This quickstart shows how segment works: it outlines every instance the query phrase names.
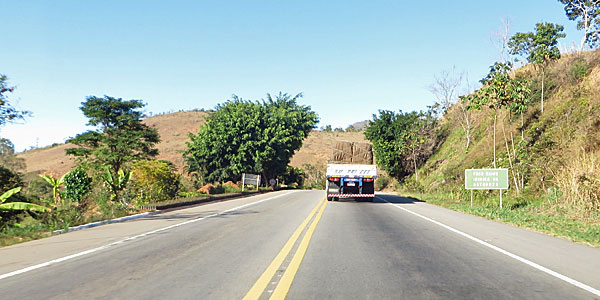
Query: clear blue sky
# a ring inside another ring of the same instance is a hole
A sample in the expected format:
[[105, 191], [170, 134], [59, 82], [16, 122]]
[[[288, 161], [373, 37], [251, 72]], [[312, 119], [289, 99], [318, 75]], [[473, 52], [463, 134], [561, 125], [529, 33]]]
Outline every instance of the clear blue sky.
[[247, 99], [257, 100], [280, 91], [292, 94], [305, 93], [301, 103], [312, 107], [320, 116], [322, 126], [345, 127], [354, 122], [369, 119], [379, 110], [424, 110], [435, 101], [428, 88], [436, 74], [455, 65], [457, 69], [467, 71], [472, 82], [486, 75], [489, 65], [499, 57], [490, 40], [491, 32], [501, 27], [501, 18], [510, 18], [512, 32], [532, 31], [537, 22], [543, 21], [563, 24], [568, 37], [561, 41], [564, 45], [579, 41], [583, 35], [565, 15], [562, 5], [556, 0], [504, 1], [122, 1], [20, 1], [0, 0], [0, 17], [2, 28], [0, 55], [0, 70], [17, 89], [9, 98], [13, 105], [33, 112], [33, 116], [21, 123], [0, 127], [0, 136], [12, 139], [18, 152], [36, 145], [59, 143], [88, 129], [79, 107], [88, 95], [141, 99], [147, 103], [146, 114], [214, 107], [234, 94]]

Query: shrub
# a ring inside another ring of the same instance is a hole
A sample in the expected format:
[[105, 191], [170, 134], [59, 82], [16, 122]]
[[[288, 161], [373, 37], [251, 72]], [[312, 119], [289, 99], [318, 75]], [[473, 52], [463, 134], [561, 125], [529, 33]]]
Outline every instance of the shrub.
[[306, 175], [304, 183], [304, 188], [315, 189], [325, 189], [326, 181], [325, 170], [325, 166], [321, 165], [314, 165], [305, 163], [303, 166], [303, 170]]
[[145, 160], [134, 163], [132, 167], [133, 176], [132, 181], [132, 188], [135, 192], [135, 198], [140, 203], [146, 204], [150, 202], [162, 201], [175, 198], [180, 188], [180, 175], [174, 172], [170, 166], [166, 162]]
[[569, 71], [569, 75], [571, 83], [575, 83], [582, 80], [588, 73], [589, 69], [589, 66], [588, 66], [583, 58], [578, 58], [571, 66], [571, 67]]
[[281, 176], [281, 180], [282, 180], [284, 184], [291, 185], [289, 184], [295, 183], [300, 186], [304, 186], [305, 177], [305, 173], [302, 169], [295, 167], [290, 166], [288, 165], [286, 169], [286, 173]]
[[391, 180], [391, 178], [387, 176], [381, 176], [375, 179], [375, 188], [377, 191], [381, 191], [388, 187]]
[[12, 171], [8, 169], [1, 166], [0, 167], [0, 193], [4, 192], [16, 187], [23, 186], [23, 182], [20, 174]]
[[241, 191], [241, 187], [239, 186], [235, 183], [231, 181], [229, 181], [223, 184], [222, 185], [223, 188], [225, 193], [236, 193]]
[[81, 202], [85, 195], [89, 192], [91, 188], [91, 184], [92, 180], [84, 170], [80, 168], [77, 168], [66, 174], [64, 178], [64, 182], [65, 190], [63, 195], [65, 200], [72, 202]]
[[[1, 194], [9, 190], [23, 185], [23, 183], [20, 174], [12, 171], [6, 168], [0, 166], [0, 194]], [[8, 225], [13, 224], [17, 222], [26, 214], [22, 211], [8, 210], [9, 211], [0, 210], [0, 229], [1, 229]], [[17, 195], [13, 195], [11, 199], [15, 201], [25, 201], [24, 197], [18, 194]]]

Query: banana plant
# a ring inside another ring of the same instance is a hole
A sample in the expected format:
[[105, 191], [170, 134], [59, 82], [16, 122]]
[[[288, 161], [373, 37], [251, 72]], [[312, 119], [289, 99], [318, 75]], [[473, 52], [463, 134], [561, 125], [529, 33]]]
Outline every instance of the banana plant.
[[53, 198], [56, 206], [58, 206], [60, 201], [59, 196], [59, 189], [62, 184], [63, 186], [65, 174], [59, 179], [54, 178], [50, 175], [44, 175], [46, 174], [42, 175], [38, 175], [42, 178], [50, 185], [53, 187], [52, 194], [53, 192]]
[[22, 187], [18, 187], [9, 190], [0, 195], [0, 210], [25, 210], [45, 212], [50, 210], [49, 208], [39, 205], [30, 203], [22, 202], [13, 202], [5, 203], [9, 198], [20, 191]]
[[106, 177], [105, 179], [112, 193], [111, 197], [111, 201], [115, 199], [120, 191], [124, 189], [129, 181], [131, 177], [132, 173], [131, 171], [124, 171], [121, 169], [118, 170], [116, 176], [113, 175], [107, 167], [105, 171]]

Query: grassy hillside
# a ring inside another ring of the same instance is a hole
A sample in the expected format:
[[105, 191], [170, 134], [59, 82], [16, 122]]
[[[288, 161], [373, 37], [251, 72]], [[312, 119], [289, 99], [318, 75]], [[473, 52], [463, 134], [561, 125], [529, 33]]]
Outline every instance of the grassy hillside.
[[[591, 235], [596, 237], [590, 243], [600, 246], [600, 50], [566, 56], [550, 65], [547, 72], [544, 112], [540, 111], [540, 84], [537, 70], [528, 65], [516, 71], [514, 75], [528, 80], [531, 84], [533, 102], [526, 113], [522, 115], [511, 115], [506, 111], [499, 111], [495, 144], [493, 138], [493, 110], [472, 111], [472, 142], [467, 150], [465, 134], [457, 114], [460, 107], [456, 105], [441, 119], [441, 129], [445, 134], [445, 140], [440, 149], [419, 168], [419, 182], [415, 182], [414, 175], [400, 188], [409, 194], [416, 195], [428, 201], [479, 215], [560, 235], [566, 235], [560, 230], [574, 233], [588, 231], [590, 235], [584, 238], [568, 235], [572, 239], [584, 241]], [[506, 210], [498, 210], [498, 192], [475, 191], [475, 209], [470, 209], [470, 193], [464, 189], [464, 170], [471, 168], [493, 168], [493, 151], [495, 146], [497, 154], [497, 166], [509, 169], [510, 190], [505, 195]], [[577, 224], [569, 227], [574, 220]]]
[[[196, 133], [203, 122], [207, 113], [200, 111], [190, 111], [186, 112], [178, 112], [153, 116], [142, 121], [149, 126], [157, 129], [162, 141], [157, 146], [159, 153], [158, 160], [167, 160], [173, 162], [178, 169], [183, 172], [184, 164], [181, 154], [177, 152], [183, 150], [188, 139], [187, 135], [189, 132]], [[18, 157], [25, 159], [26, 165], [26, 173], [45, 174], [51, 174], [55, 176], [60, 176], [66, 173], [75, 165], [76, 161], [72, 158], [65, 155], [65, 149], [73, 147], [73, 145], [67, 144], [62, 144], [49, 147], [32, 150], [18, 154]]]
[[[198, 111], [170, 113], [146, 118], [144, 123], [158, 130], [161, 140], [157, 147], [159, 151], [158, 160], [167, 160], [173, 162], [180, 172], [184, 173], [184, 162], [180, 151], [185, 149], [185, 142], [189, 140], [187, 133], [196, 133], [206, 117], [206, 113]], [[329, 132], [313, 131], [304, 142], [302, 147], [294, 156], [291, 161], [291, 165], [302, 168], [305, 164], [309, 164], [324, 169], [334, 144], [339, 140], [345, 140], [357, 142], [365, 142], [363, 132]], [[24, 158], [27, 166], [26, 172], [32, 174], [44, 173], [59, 176], [69, 171], [76, 163], [73, 159], [65, 155], [65, 149], [73, 146], [62, 144], [50, 147], [42, 148], [20, 153], [18, 157]]]

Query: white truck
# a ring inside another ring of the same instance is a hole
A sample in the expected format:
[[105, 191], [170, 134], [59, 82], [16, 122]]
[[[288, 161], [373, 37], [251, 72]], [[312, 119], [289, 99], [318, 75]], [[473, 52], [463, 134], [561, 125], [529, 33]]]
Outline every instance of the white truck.
[[327, 199], [330, 201], [336, 201], [342, 198], [360, 198], [373, 200], [375, 196], [374, 187], [374, 182], [377, 177], [377, 172], [376, 165], [350, 164], [328, 164], [326, 175], [327, 180], [326, 187]]

